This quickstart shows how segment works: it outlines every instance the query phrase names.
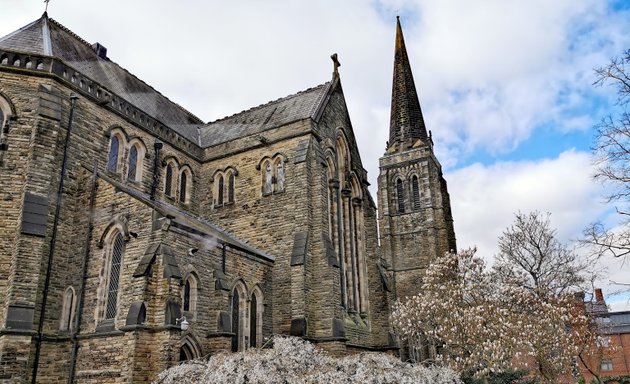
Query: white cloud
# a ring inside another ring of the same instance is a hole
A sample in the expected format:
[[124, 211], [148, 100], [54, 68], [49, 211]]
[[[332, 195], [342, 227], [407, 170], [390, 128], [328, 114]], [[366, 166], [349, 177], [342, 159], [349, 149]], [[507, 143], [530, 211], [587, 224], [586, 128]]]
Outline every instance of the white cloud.
[[[495, 252], [497, 235], [512, 221], [514, 211], [536, 209], [552, 212], [552, 221], [565, 239], [577, 236], [583, 225], [601, 214], [597, 186], [591, 182], [587, 154], [567, 151], [556, 158], [525, 162], [502, 162], [491, 165], [474, 164], [460, 168], [472, 154], [482, 152], [505, 156], [544, 125], [560, 132], [583, 130], [600, 117], [594, 115], [593, 98], [609, 95], [610, 89], [593, 89], [593, 69], [630, 46], [629, 11], [612, 11], [609, 3], [596, 0], [524, 0], [520, 1], [412, 0], [328, 0], [304, 2], [292, 0], [217, 2], [194, 0], [183, 2], [138, 0], [80, 1], [57, 0], [50, 3], [49, 14], [88, 41], [104, 43], [111, 58], [170, 98], [205, 120], [213, 120], [327, 81], [331, 76], [330, 53], [339, 52], [343, 87], [364, 164], [375, 187], [379, 161], [388, 135], [395, 15], [402, 14], [405, 39], [428, 128], [432, 130], [438, 155], [446, 170], [460, 246], [477, 244], [483, 254], [491, 256]], [[0, 35], [4, 35], [41, 16], [44, 4], [19, 0], [0, 0]]]
[[459, 248], [478, 245], [479, 254], [490, 260], [497, 252], [497, 238], [513, 221], [515, 212], [527, 212], [535, 210], [551, 213], [552, 226], [558, 229], [558, 236], [565, 242], [577, 238], [585, 226], [607, 208], [601, 204], [601, 187], [591, 179], [591, 171], [590, 157], [586, 152], [568, 151], [553, 159], [543, 159], [536, 161], [510, 162], [502, 162], [487, 166], [478, 163], [449, 173], [445, 176], [448, 182]]

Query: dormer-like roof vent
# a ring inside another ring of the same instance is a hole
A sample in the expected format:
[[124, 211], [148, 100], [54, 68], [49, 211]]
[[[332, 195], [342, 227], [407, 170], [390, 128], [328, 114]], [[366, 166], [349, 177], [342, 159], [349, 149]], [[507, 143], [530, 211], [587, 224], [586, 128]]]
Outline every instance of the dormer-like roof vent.
[[97, 42], [98, 43], [93, 44], [92, 47], [96, 53], [99, 58], [106, 59], [107, 57], [107, 48]]

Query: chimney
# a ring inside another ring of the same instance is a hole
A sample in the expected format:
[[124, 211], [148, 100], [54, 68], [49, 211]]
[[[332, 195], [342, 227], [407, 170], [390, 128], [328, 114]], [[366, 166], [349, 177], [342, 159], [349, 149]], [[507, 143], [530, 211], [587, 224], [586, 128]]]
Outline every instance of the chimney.
[[601, 288], [596, 288], [595, 291], [595, 296], [596, 302], [603, 302], [604, 300], [603, 293]]
[[92, 47], [96, 53], [99, 58], [106, 59], [107, 57], [107, 48], [97, 42], [98, 43], [93, 44]]

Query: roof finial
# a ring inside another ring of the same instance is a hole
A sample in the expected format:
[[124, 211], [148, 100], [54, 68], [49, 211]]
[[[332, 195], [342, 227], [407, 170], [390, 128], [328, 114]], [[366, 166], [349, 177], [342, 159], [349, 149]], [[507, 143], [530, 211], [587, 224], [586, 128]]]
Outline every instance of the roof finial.
[[47, 10], [49, 3], [50, 0], [44, 0], [45, 5], [46, 3], [45, 7], [45, 11], [44, 14], [47, 15]]
[[339, 61], [338, 62], [338, 57], [337, 53], [335, 53], [331, 55], [331, 57], [334, 66], [333, 77], [337, 77], [339, 76], [338, 69], [341, 65]]

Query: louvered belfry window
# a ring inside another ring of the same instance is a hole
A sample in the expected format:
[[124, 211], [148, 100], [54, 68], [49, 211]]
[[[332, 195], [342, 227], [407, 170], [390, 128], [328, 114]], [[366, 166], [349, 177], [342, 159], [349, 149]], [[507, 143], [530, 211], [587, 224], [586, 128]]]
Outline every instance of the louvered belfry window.
[[420, 195], [418, 178], [415, 174], [412, 178], [412, 188], [413, 198], [414, 210], [419, 210], [420, 208]]
[[397, 179], [396, 184], [397, 204], [399, 214], [400, 213], [404, 213], [405, 209], [404, 196], [404, 190], [403, 183], [401, 179]]
[[115, 318], [117, 307], [117, 299], [119, 286], [120, 274], [122, 261], [123, 247], [124, 245], [122, 236], [119, 232], [114, 239], [111, 254], [111, 262], [109, 283], [108, 290], [107, 304], [105, 318], [107, 319], [111, 319]]

